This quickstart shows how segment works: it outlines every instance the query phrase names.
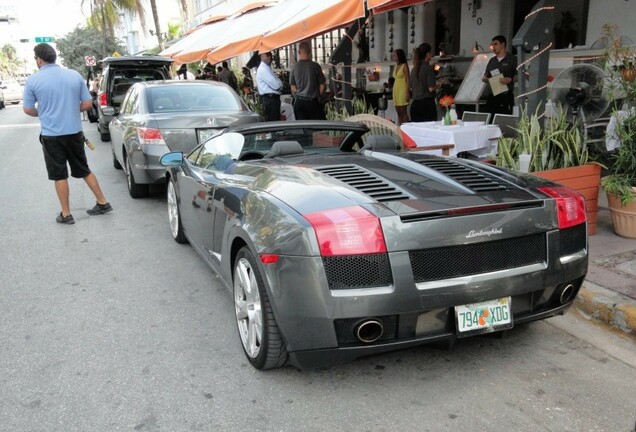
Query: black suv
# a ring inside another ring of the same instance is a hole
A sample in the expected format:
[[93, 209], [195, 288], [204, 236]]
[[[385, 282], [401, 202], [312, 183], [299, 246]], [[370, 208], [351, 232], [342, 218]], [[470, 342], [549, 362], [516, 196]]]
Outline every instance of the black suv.
[[122, 56], [118, 57], [107, 57], [101, 61], [103, 66], [102, 79], [97, 93], [98, 129], [102, 141], [110, 141], [109, 122], [118, 115], [120, 105], [129, 87], [136, 82], [145, 81], [171, 79], [170, 70], [172, 60], [164, 57], [154, 56]]

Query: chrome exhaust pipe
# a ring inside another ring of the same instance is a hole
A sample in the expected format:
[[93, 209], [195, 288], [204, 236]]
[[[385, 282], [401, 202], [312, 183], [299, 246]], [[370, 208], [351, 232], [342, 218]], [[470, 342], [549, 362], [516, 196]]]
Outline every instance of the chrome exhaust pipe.
[[561, 292], [559, 299], [560, 303], [564, 304], [571, 300], [573, 296], [574, 292], [574, 288], [572, 284], [568, 284]]
[[374, 319], [369, 319], [360, 323], [356, 328], [355, 334], [359, 341], [366, 343], [371, 343], [376, 341], [382, 337], [384, 332], [384, 328], [382, 323], [378, 320]]

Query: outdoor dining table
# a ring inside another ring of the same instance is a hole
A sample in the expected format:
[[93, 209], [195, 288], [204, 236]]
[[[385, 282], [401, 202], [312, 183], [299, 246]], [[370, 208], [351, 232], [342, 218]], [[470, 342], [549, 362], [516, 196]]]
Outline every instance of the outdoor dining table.
[[[449, 150], [449, 156], [456, 156], [460, 153], [467, 152], [476, 157], [484, 157], [490, 154], [497, 154], [497, 139], [502, 136], [500, 128], [495, 125], [488, 125], [478, 121], [472, 122], [464, 122], [460, 121], [455, 125], [445, 125], [440, 121], [434, 122], [413, 122], [402, 124], [400, 127], [403, 133], [413, 140], [416, 146], [427, 146], [445, 144], [451, 144], [455, 146]], [[442, 154], [442, 150], [422, 150], [428, 154]], [[418, 151], [415, 147], [412, 151]]]

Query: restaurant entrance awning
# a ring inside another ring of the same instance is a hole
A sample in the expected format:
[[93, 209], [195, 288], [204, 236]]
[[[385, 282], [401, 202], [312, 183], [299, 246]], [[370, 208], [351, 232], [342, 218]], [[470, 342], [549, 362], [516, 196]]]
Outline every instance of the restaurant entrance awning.
[[201, 27], [160, 54], [171, 57], [178, 63], [186, 63], [206, 59], [212, 64], [255, 50], [268, 51], [303, 40], [346, 25], [358, 18], [364, 17], [365, 13], [363, 0], [284, 0], [270, 6], [263, 7], [217, 21]]
[[264, 34], [259, 47], [259, 51], [268, 51], [306, 39], [346, 25], [357, 19], [365, 16], [365, 11], [363, 1], [345, 0], [307, 0], [308, 6], [290, 21], [278, 26], [271, 31]]
[[400, 8], [408, 7], [417, 4], [425, 3], [433, 0], [367, 0], [367, 6], [369, 10], [373, 10], [374, 13], [377, 14]]
[[[231, 18], [236, 17], [254, 10], [260, 8], [277, 3], [277, 0], [263, 0], [259, 1], [247, 0], [236, 0], [234, 1], [227, 1], [219, 4], [210, 10], [210, 15], [200, 26], [193, 29], [183, 38], [173, 45], [160, 53], [160, 55], [171, 57], [179, 63], [185, 63], [204, 59], [210, 48], [210, 41], [214, 41], [224, 34], [232, 21]], [[179, 61], [174, 57], [180, 53], [187, 55], [186, 61]]]

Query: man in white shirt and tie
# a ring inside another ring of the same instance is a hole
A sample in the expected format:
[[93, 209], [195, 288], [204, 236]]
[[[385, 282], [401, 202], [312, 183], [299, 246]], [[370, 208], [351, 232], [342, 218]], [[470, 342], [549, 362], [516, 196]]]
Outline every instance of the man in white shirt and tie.
[[281, 106], [280, 95], [283, 84], [279, 77], [272, 71], [271, 67], [272, 57], [271, 52], [260, 53], [261, 62], [257, 69], [256, 80], [258, 91], [260, 96], [263, 109], [264, 121], [279, 121], [281, 116], [280, 112]]

